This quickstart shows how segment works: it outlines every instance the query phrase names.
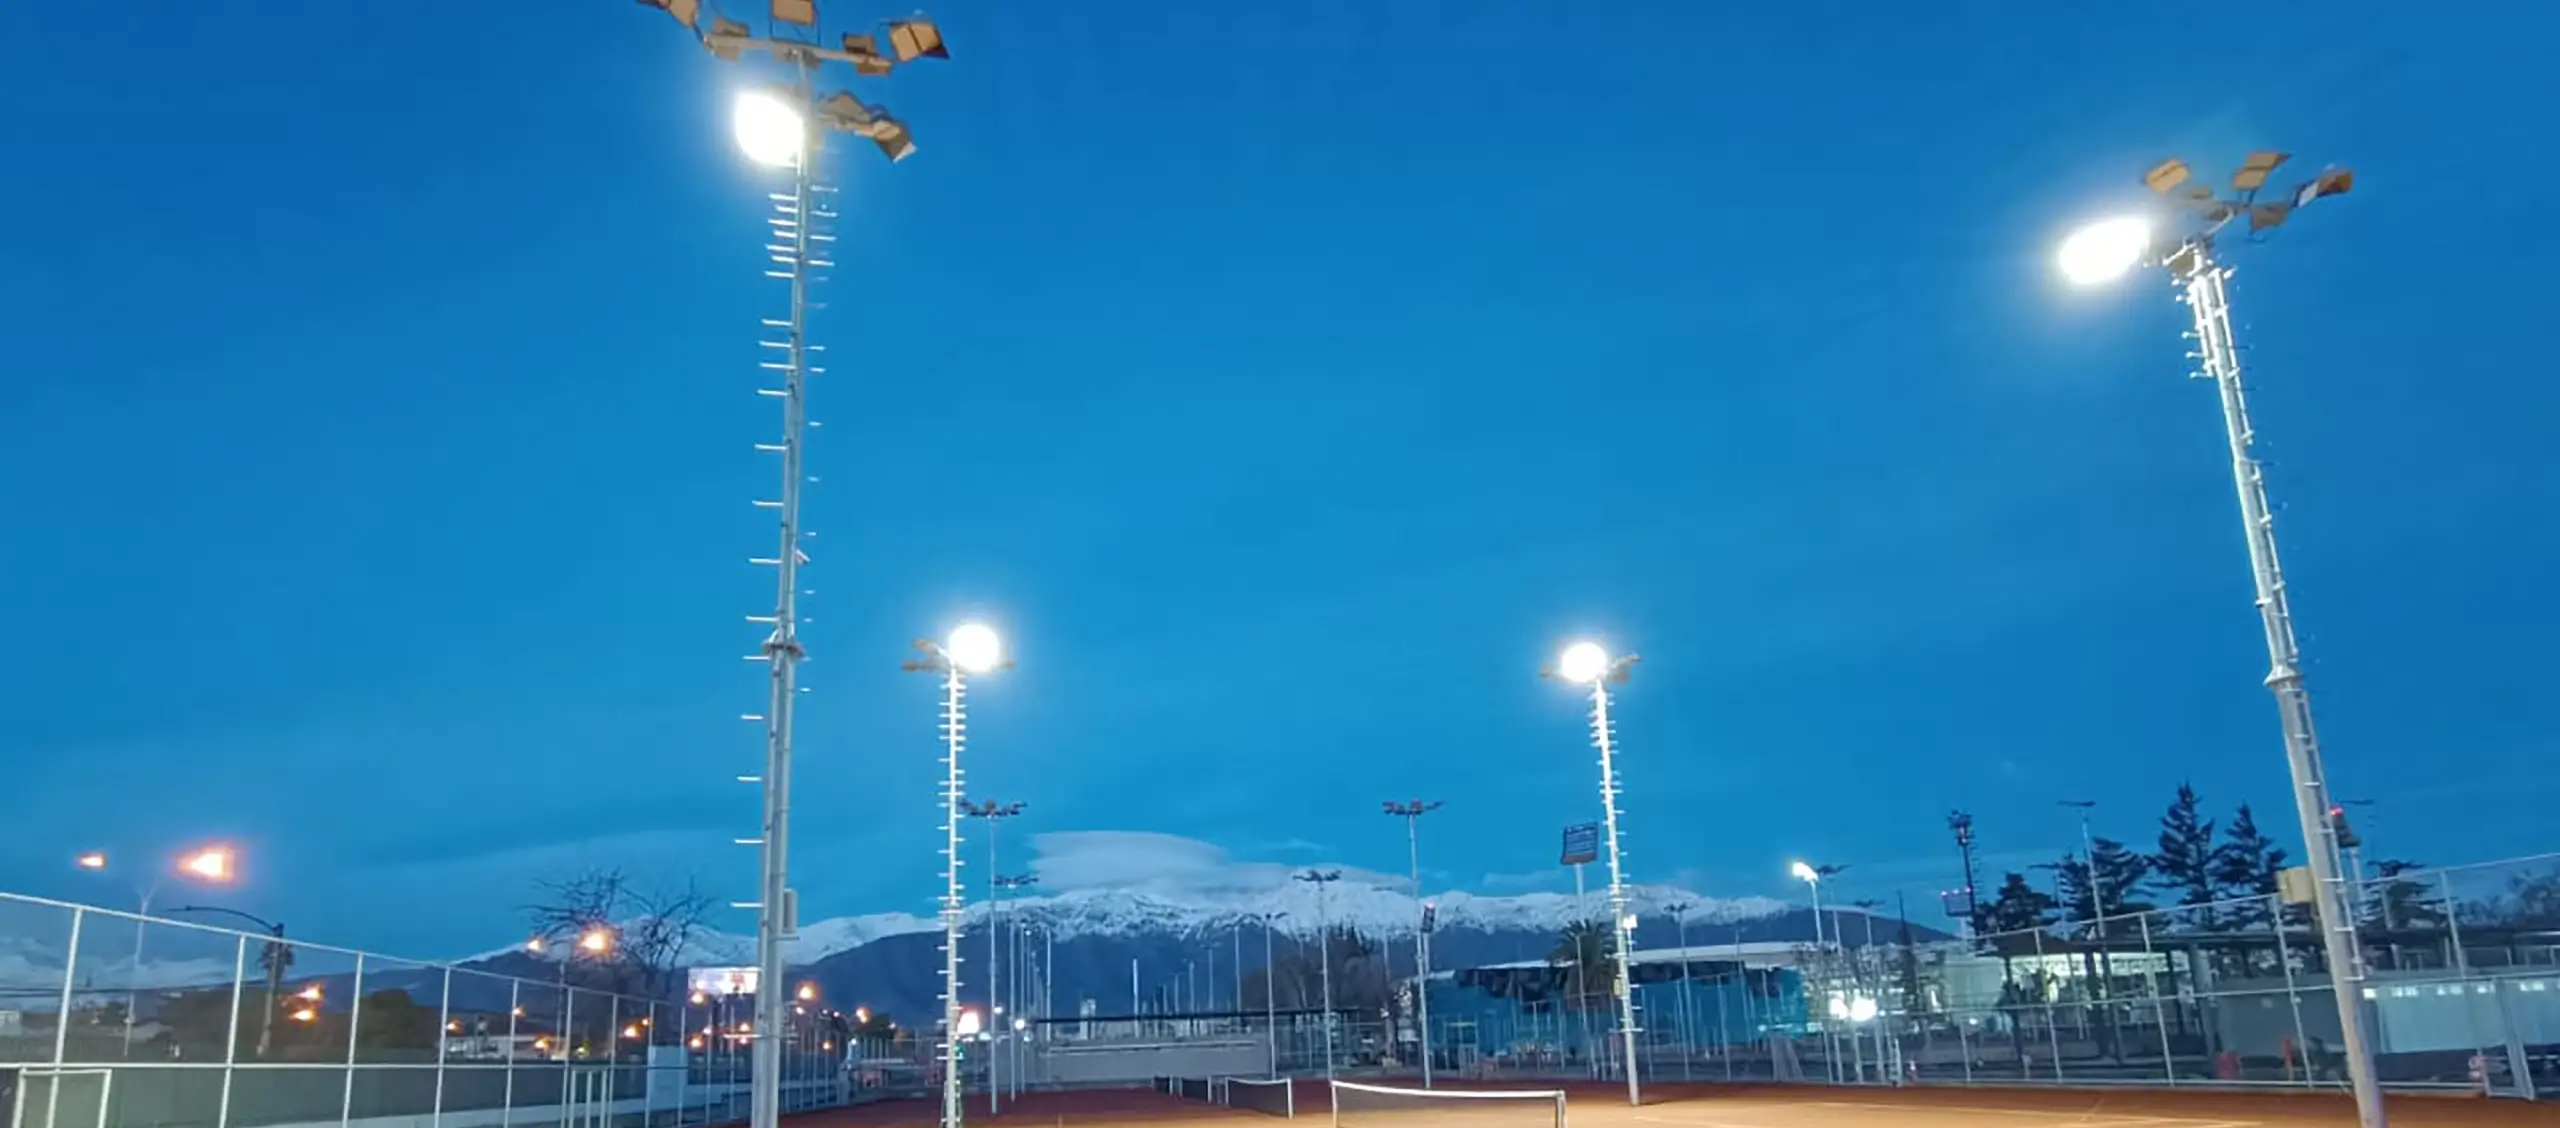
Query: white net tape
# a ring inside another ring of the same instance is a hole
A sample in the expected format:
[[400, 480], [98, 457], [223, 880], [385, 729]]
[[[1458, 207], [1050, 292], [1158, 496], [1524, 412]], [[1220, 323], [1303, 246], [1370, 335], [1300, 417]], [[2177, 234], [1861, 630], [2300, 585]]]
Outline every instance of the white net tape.
[[1523, 1128], [1545, 1125], [1566, 1128], [1566, 1093], [1561, 1090], [1484, 1090], [1404, 1088], [1338, 1081], [1329, 1084], [1335, 1126], [1396, 1119], [1424, 1120], [1436, 1117], [1463, 1117], [1470, 1123], [1491, 1123], [1496, 1117]]

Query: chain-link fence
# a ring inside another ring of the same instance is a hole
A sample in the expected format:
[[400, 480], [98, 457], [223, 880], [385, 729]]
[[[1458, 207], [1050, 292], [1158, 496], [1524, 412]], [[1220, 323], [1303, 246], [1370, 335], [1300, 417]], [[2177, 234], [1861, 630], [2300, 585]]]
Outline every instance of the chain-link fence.
[[[111, 910], [0, 893], [0, 1113], [14, 1113], [17, 1128], [280, 1128], [400, 1116], [433, 1128], [478, 1128], [536, 1121], [603, 1128], [665, 1128], [745, 1119], [748, 1095], [752, 999], [736, 997], [645, 997], [581, 987], [576, 964], [560, 963], [550, 979], [510, 976]], [[788, 1111], [843, 1103], [859, 1096], [903, 1047], [841, 1046], [837, 1027], [803, 1008], [785, 1032], [783, 1107]]]
[[[2274, 894], [2080, 920], [1934, 943], [1901, 944], [1894, 922], [1753, 958], [1648, 959], [1636, 968], [1640, 1071], [1659, 1080], [1779, 1080], [1865, 1084], [1940, 1083], [2344, 1088], [2345, 1071], [2336, 983], [2347, 983], [2374, 1036], [2375, 1067], [2384, 1086], [2405, 1090], [2461, 1090], [2530, 1098], [2560, 1095], [2560, 853], [2504, 862], [2367, 876], [2348, 890], [2360, 968], [2333, 977], [2311, 909]], [[1615, 1012], [1606, 997], [1579, 1009], [1560, 997], [1468, 1011], [1465, 997], [1434, 1000], [1434, 1038], [1438, 1066], [1484, 1075], [1571, 1077], [1619, 1075]]]

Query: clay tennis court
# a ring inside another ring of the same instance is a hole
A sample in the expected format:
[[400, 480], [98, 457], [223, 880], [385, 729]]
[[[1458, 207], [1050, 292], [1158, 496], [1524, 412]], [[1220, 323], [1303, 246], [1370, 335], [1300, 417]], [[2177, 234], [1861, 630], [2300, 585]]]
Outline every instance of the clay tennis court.
[[[1570, 1128], [2300, 1128], [2357, 1124], [2352, 1103], [2340, 1094], [2124, 1090], [1953, 1088], [1872, 1089], [1762, 1085], [1665, 1085], [1648, 1089], [1643, 1107], [1628, 1107], [1621, 1087], [1566, 1084]], [[971, 1122], [1094, 1128], [1245, 1128], [1277, 1118], [1141, 1089], [1025, 1094], [990, 1119], [981, 1096], [971, 1098]], [[2560, 1103], [2430, 1096], [2391, 1098], [2391, 1123], [2404, 1128], [2560, 1128]], [[1552, 1105], [1468, 1101], [1450, 1106], [1345, 1111], [1346, 1128], [1531, 1128], [1552, 1119]], [[928, 1128], [938, 1120], [935, 1102], [913, 1099], [785, 1118], [793, 1128]], [[1301, 1080], [1295, 1092], [1299, 1120], [1330, 1125], [1332, 1116], [1324, 1082]]]

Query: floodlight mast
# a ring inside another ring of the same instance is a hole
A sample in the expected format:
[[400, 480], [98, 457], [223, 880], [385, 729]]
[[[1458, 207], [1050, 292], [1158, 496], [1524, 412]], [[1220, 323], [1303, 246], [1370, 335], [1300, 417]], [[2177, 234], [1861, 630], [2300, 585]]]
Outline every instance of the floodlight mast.
[[[1002, 1004], [999, 983], [998, 923], [1001, 910], [1001, 890], [1008, 885], [997, 873], [997, 832], [1001, 820], [1021, 815], [1026, 808], [1026, 803], [988, 800], [962, 805], [962, 815], [985, 820], [988, 828], [989, 901], [987, 994], [991, 1020]], [[990, 1116], [1001, 1112], [1001, 1085], [996, 1075], [995, 1056], [991, 1053], [989, 1058], [988, 1109]], [[991, 1021], [989, 1029], [997, 1030], [999, 1026]]]
[[[816, 43], [818, 16], [814, 0], [770, 0], [767, 34], [757, 36], [743, 22], [701, 12], [700, 0], [638, 0], [673, 17], [717, 58], [735, 63], [749, 50], [766, 52], [796, 72], [788, 89], [802, 137], [791, 157], [792, 191], [772, 194], [776, 215], [768, 219], [774, 238], [764, 247], [773, 266], [765, 275], [789, 282], [787, 318], [764, 318], [762, 347], [780, 352], [782, 359], [761, 361], [761, 369], [781, 373], [782, 387], [758, 390], [783, 401], [782, 441], [757, 447], [782, 456], [780, 496], [755, 503], [779, 511], [779, 548], [775, 557], [755, 561], [776, 567], [777, 599], [773, 615], [749, 617], [771, 627], [758, 656], [768, 667], [769, 701], [761, 720], [768, 735], [764, 773], [740, 778], [763, 785], [762, 821], [759, 893], [751, 905], [758, 913], [757, 963], [760, 975], [752, 1033], [750, 1128], [778, 1128], [785, 1012], [783, 947], [796, 928], [796, 898], [788, 883], [788, 835], [796, 666], [805, 655], [797, 635], [798, 567], [806, 560], [800, 518], [806, 378], [822, 370], [809, 364], [806, 327], [813, 270], [833, 266], [822, 255], [832, 237], [814, 230], [819, 220], [835, 218], [814, 202], [827, 189], [814, 178], [815, 155], [829, 130], [864, 135], [895, 161], [914, 150], [903, 122], [843, 91], [820, 99], [814, 82], [824, 62], [845, 62], [862, 75], [884, 75], [898, 63], [949, 56], [937, 26], [918, 17], [886, 25], [894, 58], [882, 54], [872, 34], [845, 34], [839, 50]], [[758, 146], [749, 155], [769, 161], [783, 153]], [[742, 132], [741, 142], [773, 141], [769, 133], [751, 139]]]
[[2278, 707], [2300, 826], [2317, 892], [2315, 907], [2339, 1017], [2346, 1065], [2362, 1128], [2386, 1128], [2387, 1118], [2373, 1065], [2371, 1030], [2361, 1003], [2366, 976], [2341, 867], [2341, 848], [2328, 812], [2333, 805], [2302, 671], [2302, 660], [2277, 551], [2263, 469], [2252, 453], [2253, 437], [2225, 285], [2231, 270], [2215, 257], [2216, 237], [2235, 222], [2245, 221], [2253, 241], [2286, 221], [2294, 211], [2314, 200], [2351, 191], [2354, 174], [2343, 168], [2326, 169], [2276, 202], [2258, 200], [2269, 174], [2288, 158], [2283, 152], [2250, 153], [2232, 180], [2233, 195], [2224, 196], [2205, 184], [2190, 184], [2191, 169], [2175, 158], [2154, 167], [2143, 179], [2153, 192], [2176, 203], [2191, 219], [2191, 232], [2153, 246], [2144, 261], [2167, 269], [2190, 309], [2202, 379], [2212, 379], [2219, 393], [2235, 484], [2271, 668], [2264, 681]]
[[966, 901], [961, 880], [961, 822], [968, 815], [961, 758], [965, 745], [965, 688], [968, 675], [1012, 666], [997, 650], [992, 631], [979, 624], [968, 624], [953, 632], [954, 646], [918, 639], [914, 644], [926, 657], [902, 663], [902, 670], [940, 674], [944, 690], [942, 721], [946, 770], [941, 792], [945, 840], [945, 886], [939, 913], [943, 934], [941, 1127], [960, 1128], [965, 1118], [959, 1061], [963, 1009], [960, 1003], [960, 946]]
[[1415, 995], [1417, 1009], [1416, 1024], [1423, 1087], [1430, 1088], [1433, 1082], [1432, 1050], [1429, 1027], [1428, 989], [1430, 958], [1429, 949], [1432, 909], [1423, 899], [1418, 850], [1418, 821], [1421, 816], [1444, 806], [1444, 802], [1415, 799], [1408, 802], [1388, 801], [1383, 802], [1383, 813], [1404, 819], [1407, 823], [1409, 855], [1418, 915], [1415, 945], [1416, 964]]
[[1609, 896], [1617, 966], [1614, 984], [1624, 1058], [1627, 1097], [1631, 1106], [1642, 1104], [1637, 1058], [1637, 1035], [1632, 987], [1632, 934], [1620, 844], [1619, 780], [1614, 770], [1614, 735], [1609, 713], [1609, 685], [1626, 681], [1637, 654], [1611, 656], [1596, 643], [1585, 641], [1570, 645], [1547, 675], [1590, 687], [1592, 740], [1599, 754], [1600, 793], [1603, 804], [1605, 848], [1609, 871]]

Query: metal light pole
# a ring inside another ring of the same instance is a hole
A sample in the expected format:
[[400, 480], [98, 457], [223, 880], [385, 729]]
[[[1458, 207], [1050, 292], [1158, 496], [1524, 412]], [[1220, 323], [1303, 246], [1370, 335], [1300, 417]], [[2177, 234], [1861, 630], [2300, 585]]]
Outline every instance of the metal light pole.
[[1384, 814], [1404, 819], [1407, 825], [1409, 858], [1418, 916], [1415, 944], [1416, 966], [1415, 991], [1422, 1086], [1428, 1089], [1433, 1084], [1433, 1071], [1428, 1002], [1430, 907], [1423, 902], [1418, 849], [1418, 822], [1420, 817], [1445, 805], [1442, 801], [1415, 799], [1407, 802], [1387, 801], [1383, 803]]
[[1632, 979], [1632, 917], [1629, 913], [1620, 842], [1619, 782], [1614, 769], [1614, 738], [1609, 713], [1609, 685], [1624, 682], [1638, 655], [1611, 656], [1595, 642], [1578, 642], [1565, 649], [1550, 676], [1590, 687], [1592, 739], [1599, 753], [1600, 784], [1606, 857], [1609, 868], [1609, 895], [1617, 962], [1615, 986], [1629, 1105], [1641, 1104], [1639, 1072], [1636, 1059], [1636, 1031]]
[[2143, 180], [2177, 214], [2177, 229], [2162, 234], [2147, 217], [2124, 218], [2091, 225], [2064, 242], [2058, 261], [2065, 275], [2078, 284], [2096, 284], [2120, 277], [2139, 264], [2166, 268], [2190, 309], [2202, 378], [2213, 380], [2220, 397], [2232, 470], [2270, 664], [2264, 683], [2276, 700], [2308, 863], [2318, 889], [2316, 909], [2339, 1016], [2348, 1070], [2362, 1128], [2383, 1128], [2387, 1120], [2370, 1053], [2370, 1028], [2361, 1004], [2364, 975], [2334, 826], [2326, 816], [2332, 805], [2275, 541], [2263, 470], [2251, 451], [2254, 438], [2229, 311], [2226, 283], [2231, 270], [2216, 258], [2216, 238], [2238, 221], [2255, 241], [2279, 226], [2304, 204], [2351, 190], [2354, 176], [2348, 170], [2329, 168], [2276, 201], [2258, 199], [2268, 177], [2289, 155], [2277, 152], [2251, 153], [2231, 181], [2232, 195], [2196, 182], [2185, 162], [2173, 159], [2152, 168]]
[[1974, 843], [1974, 820], [1970, 814], [1961, 810], [1950, 812], [1947, 822], [1959, 848], [1963, 869], [1967, 924], [1973, 936], [1980, 936], [1982, 918], [1978, 895], [1977, 874], [1973, 851]]
[[1686, 901], [1676, 901], [1664, 908], [1674, 916], [1677, 929], [1677, 940], [1681, 951], [1680, 958], [1681, 973], [1679, 983], [1679, 994], [1683, 1081], [1692, 1080], [1692, 1058], [1694, 1050], [1694, 1029], [1690, 996], [1691, 986], [1686, 915], [1693, 906]]
[[257, 926], [270, 937], [262, 943], [260, 963], [265, 974], [265, 997], [262, 1005], [256, 1054], [263, 1061], [271, 1055], [273, 1023], [285, 971], [292, 961], [290, 946], [284, 941], [286, 926], [239, 910], [215, 906], [185, 905], [169, 910], [174, 913], [210, 913], [232, 916]]
[[781, 456], [779, 497], [755, 505], [779, 511], [777, 555], [752, 561], [776, 568], [776, 604], [772, 615], [748, 617], [770, 627], [759, 653], [748, 658], [766, 663], [769, 695], [765, 714], [748, 716], [766, 728], [766, 761], [762, 775], [740, 777], [763, 786], [761, 834], [745, 842], [762, 849], [758, 899], [741, 905], [757, 911], [759, 987], [754, 1024], [750, 1128], [775, 1128], [778, 1122], [786, 1000], [778, 987], [784, 976], [784, 947], [796, 929], [796, 896], [787, 883], [788, 837], [796, 668], [804, 653], [797, 634], [798, 568], [807, 560], [800, 521], [806, 379], [823, 370], [809, 364], [808, 313], [813, 271], [834, 265], [824, 257], [833, 237], [817, 230], [820, 221], [833, 218], [815, 199], [829, 188], [815, 180], [814, 157], [829, 132], [849, 132], [871, 140], [894, 161], [915, 150], [904, 124], [845, 91], [820, 97], [815, 84], [825, 62], [844, 62], [861, 75], [887, 75], [899, 62], [948, 57], [937, 26], [916, 18], [884, 26], [892, 54], [883, 54], [876, 34], [847, 34], [836, 48], [820, 45], [815, 0], [771, 0], [766, 34], [755, 35], [744, 22], [702, 13], [699, 0], [640, 0], [672, 16], [718, 59], [735, 62], [751, 51], [763, 51], [794, 72], [788, 87], [742, 95], [733, 118], [741, 150], [756, 163], [791, 169], [791, 190], [774, 194], [765, 276], [788, 282], [787, 317], [764, 319], [765, 337], [758, 343], [781, 358], [759, 362], [763, 370], [779, 373], [782, 387], [758, 390], [782, 401], [782, 441], [757, 447]]
[[[1806, 883], [1810, 891], [1815, 930], [1815, 950], [1818, 955], [1826, 955], [1820, 888], [1821, 882], [1846, 870], [1846, 865], [1825, 864], [1816, 865], [1797, 860], [1790, 865], [1790, 876]], [[1826, 1069], [1835, 1084], [1838, 1079], [1837, 1043], [1836, 1022], [1826, 1021], [1824, 1025], [1826, 1040]], [[1838, 942], [1836, 921], [1832, 930], [1832, 944]], [[1812, 1003], [1807, 1001], [1808, 1014], [1813, 1013]], [[1833, 971], [1825, 971], [1826, 975], [1837, 974]]]
[[1273, 950], [1273, 933], [1276, 914], [1265, 914], [1262, 918], [1265, 954], [1266, 1026], [1270, 1060], [1270, 1075], [1275, 1078], [1280, 1076], [1278, 1065], [1278, 1036], [1276, 1022], [1276, 981]]
[[[987, 936], [987, 999], [990, 1013], [987, 1028], [994, 1038], [1002, 1038], [1001, 1023], [996, 1021], [1002, 1014], [1002, 1005], [999, 995], [998, 923], [1000, 911], [1001, 886], [996, 875], [998, 826], [1003, 819], [1019, 816], [1027, 806], [1021, 802], [1006, 803], [989, 800], [962, 806], [964, 816], [985, 820], [989, 828], [988, 847], [990, 909]], [[989, 1054], [989, 1114], [1000, 1112], [999, 1080], [996, 1074], [996, 1055]]]
[[[959, 1128], [964, 1119], [959, 1055], [961, 1042], [960, 949], [966, 901], [961, 880], [961, 827], [966, 811], [962, 756], [965, 745], [965, 685], [967, 676], [1012, 666], [994, 630], [982, 624], [970, 623], [957, 627], [943, 644], [920, 639], [914, 644], [926, 657], [904, 663], [903, 670], [941, 674], [944, 688], [942, 726], [945, 743], [945, 777], [941, 791], [945, 840], [945, 888], [940, 911], [943, 933], [942, 1033], [943, 1039], [941, 1128]], [[766, 995], [780, 996], [768, 988], [759, 997]]]
[[2088, 884], [2091, 930], [2093, 937], [2102, 933], [2101, 922], [2105, 916], [2102, 895], [2102, 879], [2096, 868], [2090, 821], [2091, 813], [2097, 804], [2095, 800], [2066, 800], [2058, 801], [2058, 805], [2074, 809], [2078, 812], [2080, 835], [2083, 840], [2084, 873]]
[[[1024, 969], [1020, 964], [1021, 952], [1019, 924], [1007, 932], [1006, 942], [1010, 947], [1007, 963], [1012, 970], [1000, 989], [1006, 1000], [1000, 1007], [992, 996], [999, 991], [992, 975], [990, 1007], [998, 1013], [1011, 1012], [1012, 1023], [993, 1026], [1000, 1043], [1009, 1047], [1004, 1057], [1013, 1058], [1007, 1064], [1012, 1073], [1008, 1080], [1017, 1094], [1020, 1090], [1019, 1045], [1022, 1029], [1016, 1025], [1022, 1022]], [[992, 884], [995, 891], [1026, 889], [1038, 883], [1037, 874], [993, 877]], [[994, 901], [991, 910], [991, 950], [995, 931], [1002, 927], [1001, 901]], [[995, 1110], [995, 1092], [1005, 1088], [991, 1077], [990, 1109]], [[990, 854], [992, 860], [995, 823], [990, 822]], [[1017, 814], [1023, 804], [1012, 804]]]
[[1319, 940], [1322, 1000], [1322, 1023], [1325, 1039], [1325, 1059], [1326, 1075], [1329, 1080], [1335, 1075], [1335, 1035], [1330, 973], [1331, 932], [1327, 896], [1327, 887], [1341, 878], [1340, 870], [1317, 871], [1311, 869], [1294, 875], [1295, 880], [1311, 883], [1317, 892], [1320, 928]]

